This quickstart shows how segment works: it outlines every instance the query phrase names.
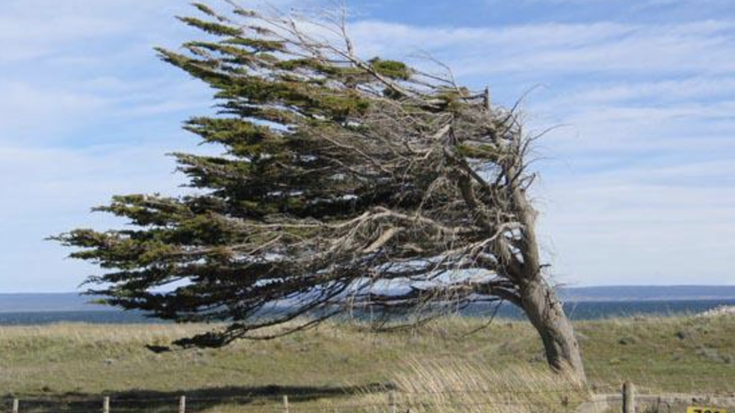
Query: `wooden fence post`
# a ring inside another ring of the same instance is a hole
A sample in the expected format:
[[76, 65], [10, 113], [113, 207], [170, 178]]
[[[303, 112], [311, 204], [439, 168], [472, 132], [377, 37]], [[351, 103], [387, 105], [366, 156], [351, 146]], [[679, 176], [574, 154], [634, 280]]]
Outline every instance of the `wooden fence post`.
[[12, 413], [19, 413], [19, 400], [16, 398], [13, 399], [12, 409]]
[[289, 413], [289, 403], [288, 396], [286, 395], [283, 396], [283, 401], [284, 413]]
[[110, 397], [106, 396], [103, 400], [103, 413], [110, 413]]
[[392, 413], [397, 413], [397, 409], [395, 393], [394, 391], [390, 391], [389, 395], [389, 412]]
[[186, 413], [186, 396], [181, 395], [179, 401], [179, 413]]
[[622, 396], [623, 400], [622, 407], [622, 413], [636, 413], [635, 392], [635, 387], [632, 382], [624, 382], [623, 388], [623, 392]]

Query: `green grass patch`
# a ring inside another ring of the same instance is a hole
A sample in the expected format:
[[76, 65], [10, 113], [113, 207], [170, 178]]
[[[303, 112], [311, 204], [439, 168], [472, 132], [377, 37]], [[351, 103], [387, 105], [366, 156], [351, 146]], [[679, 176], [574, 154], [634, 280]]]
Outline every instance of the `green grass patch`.
[[[35, 327], [0, 327], [0, 390], [7, 396], [28, 400], [26, 411], [34, 410], [29, 400], [46, 399], [70, 412], [98, 411], [103, 395], [111, 395], [117, 411], [139, 411], [136, 402], [151, 411], [174, 412], [178, 395], [186, 393], [193, 411], [230, 411], [243, 404], [272, 411], [286, 393], [295, 406], [330, 406], [363, 399], [374, 390], [383, 390], [396, 384], [398, 378], [406, 382], [406, 374], [418, 360], [440, 363], [470, 363], [477, 369], [498, 372], [526, 367], [540, 372], [546, 369], [540, 341], [528, 323], [499, 320], [471, 335], [464, 335], [487, 321], [482, 319], [446, 318], [415, 330], [386, 333], [372, 333], [355, 324], [328, 323], [311, 330], [269, 341], [242, 341], [218, 350], [182, 350], [156, 354], [145, 348], [146, 344], [167, 345], [177, 339], [208, 329], [202, 325], [105, 325], [63, 324]], [[735, 392], [735, 317], [703, 318], [673, 317], [669, 318], [633, 318], [577, 322], [576, 327], [592, 387], [600, 391], [615, 391], [624, 380], [631, 380], [644, 392], [690, 392], [720, 394]], [[43, 403], [38, 400], [35, 411], [44, 411]]]

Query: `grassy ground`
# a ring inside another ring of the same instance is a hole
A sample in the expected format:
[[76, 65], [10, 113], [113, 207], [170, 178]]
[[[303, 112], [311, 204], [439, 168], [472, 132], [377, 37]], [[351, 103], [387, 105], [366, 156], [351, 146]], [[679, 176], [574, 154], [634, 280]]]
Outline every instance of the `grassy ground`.
[[[60, 399], [68, 402], [65, 410], [75, 413], [97, 411], [102, 394], [111, 394], [118, 405], [144, 403], [146, 409], [175, 412], [177, 395], [188, 394], [190, 410], [225, 409], [218, 400], [229, 399], [231, 407], [244, 401], [272, 412], [283, 394], [288, 394], [294, 406], [317, 406], [375, 399], [372, 389], [384, 390], [388, 382], [405, 388], [415, 376], [415, 382], [428, 383], [432, 375], [423, 364], [462, 363], [479, 371], [492, 371], [494, 375], [475, 380], [501, 383], [505, 372], [530, 369], [520, 375], [546, 374], [540, 341], [527, 323], [497, 320], [488, 327], [468, 336], [463, 334], [482, 325], [484, 320], [448, 318], [414, 331], [371, 334], [354, 325], [330, 323], [313, 330], [266, 342], [240, 342], [220, 350], [190, 350], [155, 354], [144, 348], [146, 344], [167, 344], [177, 338], [203, 330], [206, 326], [162, 325], [113, 326], [66, 324], [37, 327], [0, 327], [0, 394], [19, 397], [36, 410], [43, 410], [42, 398], [58, 405]], [[643, 391], [660, 392], [735, 393], [735, 317], [691, 318], [639, 318], [578, 322], [576, 326], [591, 382], [598, 391], [615, 390], [623, 380], [633, 380]], [[432, 376], [449, 376], [445, 369]]]

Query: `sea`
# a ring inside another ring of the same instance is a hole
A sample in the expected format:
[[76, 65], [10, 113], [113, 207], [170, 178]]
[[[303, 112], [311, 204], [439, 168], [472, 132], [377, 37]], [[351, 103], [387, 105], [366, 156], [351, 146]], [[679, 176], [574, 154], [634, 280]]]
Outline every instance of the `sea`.
[[[574, 320], [589, 320], [626, 317], [651, 316], [677, 316], [692, 315], [723, 306], [735, 306], [735, 299], [719, 299], [717, 300], [654, 300], [632, 301], [596, 301], [568, 302], [564, 304], [565, 310], [569, 317]], [[82, 311], [37, 311], [15, 312], [0, 312], [0, 326], [22, 326], [45, 325], [59, 323], [120, 324], [158, 324], [167, 322], [158, 319], [147, 317], [144, 313], [133, 311], [99, 310], [86, 310]], [[506, 304], [501, 305], [497, 308], [493, 305], [478, 304], [469, 307], [459, 312], [462, 316], [473, 317], [481, 317], [494, 316], [500, 318], [519, 320], [524, 318], [522, 312], [514, 306]]]

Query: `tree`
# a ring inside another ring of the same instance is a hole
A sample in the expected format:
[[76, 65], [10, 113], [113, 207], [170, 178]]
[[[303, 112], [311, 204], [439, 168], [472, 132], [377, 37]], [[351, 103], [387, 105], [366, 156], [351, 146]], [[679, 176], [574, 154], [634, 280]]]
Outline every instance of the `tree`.
[[[174, 153], [194, 192], [185, 196], [137, 195], [115, 196], [110, 204], [96, 209], [126, 218], [133, 226], [104, 232], [81, 228], [56, 237], [65, 245], [78, 248], [70, 256], [99, 264], [107, 273], [87, 280], [98, 286], [89, 292], [104, 295], [106, 303], [176, 321], [227, 321], [227, 327], [178, 341], [177, 345], [220, 346], [242, 338], [265, 339], [303, 329], [358, 306], [370, 306], [387, 315], [410, 309], [409, 323], [419, 323], [449, 309], [483, 301], [507, 301], [523, 309], [542, 339], [549, 364], [558, 371], [570, 371], [584, 381], [583, 365], [573, 329], [547, 279], [535, 232], [536, 214], [527, 192], [536, 175], [528, 171], [528, 153], [534, 138], [526, 133], [517, 110], [491, 107], [488, 93], [473, 93], [457, 84], [451, 75], [438, 76], [393, 60], [359, 58], [346, 32], [344, 12], [307, 20], [295, 16], [244, 9], [231, 2], [233, 13], [219, 13], [202, 4], [196, 4], [202, 18], [184, 17], [179, 20], [208, 34], [207, 40], [184, 43], [182, 53], [159, 48], [161, 58], [214, 88], [219, 114], [188, 119], [183, 128], [227, 149], [221, 157]], [[263, 327], [285, 325], [275, 333]]]

